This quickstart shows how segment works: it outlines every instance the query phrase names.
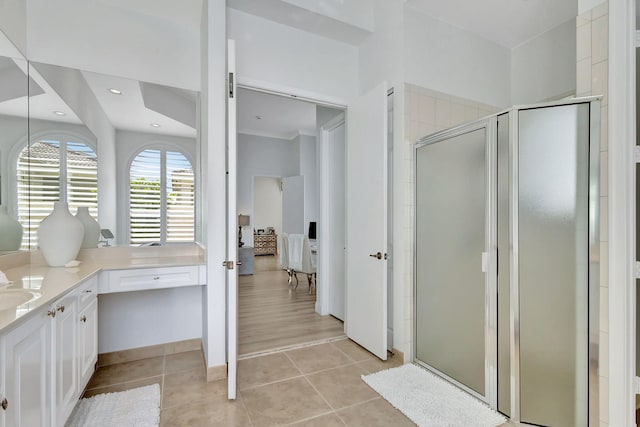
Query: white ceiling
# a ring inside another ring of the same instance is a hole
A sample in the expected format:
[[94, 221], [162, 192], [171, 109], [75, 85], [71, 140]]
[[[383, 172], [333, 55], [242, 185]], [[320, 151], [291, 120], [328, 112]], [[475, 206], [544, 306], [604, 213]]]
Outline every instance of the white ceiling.
[[442, 21], [471, 32], [508, 48], [512, 48], [553, 28], [577, 16], [578, 6], [578, 0], [445, 0], [407, 0], [406, 6]]
[[[196, 137], [195, 129], [169, 117], [147, 108], [145, 105], [139, 81], [83, 71], [82, 74], [91, 88], [99, 103], [114, 127], [118, 129], [186, 137]], [[110, 87], [122, 91], [122, 95], [115, 95], [109, 92]], [[180, 90], [190, 94], [195, 103], [196, 96], [195, 92]], [[161, 124], [159, 128], [151, 127], [151, 123]]]
[[[238, 132], [240, 133], [285, 139], [290, 140], [299, 134], [316, 135], [316, 108], [315, 104], [288, 97], [279, 96], [240, 88], [238, 92], [237, 111], [238, 111], [237, 122]], [[255, 116], [261, 116], [260, 120]]]

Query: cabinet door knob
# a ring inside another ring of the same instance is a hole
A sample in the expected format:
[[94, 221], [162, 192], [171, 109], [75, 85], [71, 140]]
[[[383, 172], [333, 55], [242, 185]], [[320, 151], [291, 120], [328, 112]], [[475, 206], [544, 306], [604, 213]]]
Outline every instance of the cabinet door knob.
[[56, 311], [54, 310], [50, 310], [47, 312], [47, 316], [54, 318], [56, 315]]
[[160, 276], [157, 276], [153, 277], [153, 280], [159, 280], [160, 278]]
[[85, 322], [87, 321], [87, 319], [86, 315], [82, 315], [84, 316], [81, 316], [80, 321]]
[[87, 290], [82, 291], [85, 293], [92, 293], [92, 290], [91, 289], [87, 289]]
[[8, 401], [5, 397], [0, 404], [2, 408], [2, 409], [6, 411], [8, 407]]
[[61, 312], [63, 313], [65, 309], [65, 306], [63, 305], [61, 306], [56, 307], [56, 310]]

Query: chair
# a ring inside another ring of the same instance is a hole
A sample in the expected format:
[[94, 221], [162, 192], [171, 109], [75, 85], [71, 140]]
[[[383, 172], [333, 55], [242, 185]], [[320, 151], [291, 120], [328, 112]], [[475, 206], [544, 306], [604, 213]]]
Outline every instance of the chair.
[[311, 293], [314, 280], [316, 276], [316, 267], [313, 262], [309, 241], [307, 236], [303, 234], [289, 234], [289, 267], [292, 271], [292, 273], [296, 280], [296, 289], [299, 283], [297, 276], [297, 273], [302, 273], [307, 275], [309, 286], [309, 293]]
[[288, 277], [288, 284], [290, 285], [292, 281], [292, 272], [289, 266], [289, 241], [288, 234], [282, 233], [281, 237], [279, 240], [279, 249], [278, 247], [279, 262], [282, 269], [287, 271]]

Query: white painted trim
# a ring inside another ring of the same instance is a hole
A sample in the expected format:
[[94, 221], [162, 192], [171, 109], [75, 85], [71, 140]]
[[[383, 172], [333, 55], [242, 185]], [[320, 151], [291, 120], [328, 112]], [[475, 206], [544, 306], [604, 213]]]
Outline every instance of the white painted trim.
[[261, 92], [267, 93], [309, 101], [318, 105], [327, 106], [335, 108], [346, 109], [348, 103], [347, 99], [327, 95], [300, 89], [289, 86], [271, 82], [264, 81], [243, 76], [237, 76], [237, 84], [239, 88], [246, 88]]
[[345, 114], [341, 113], [321, 127], [318, 137], [320, 159], [319, 160], [319, 216], [318, 239], [321, 243], [319, 247], [318, 263], [316, 311], [321, 315], [329, 315], [330, 295], [328, 288], [324, 286], [323, 279], [329, 277], [330, 265], [329, 260], [331, 256], [329, 243], [331, 226], [328, 222], [330, 207], [328, 200], [330, 196], [329, 191], [329, 184], [332, 166], [328, 162], [329, 152], [328, 136], [330, 131], [345, 123]]
[[633, 153], [635, 144], [635, 15], [635, 0], [617, 1], [611, 0], [609, 6], [609, 153], [609, 263], [609, 421], [610, 426], [632, 426], [635, 422], [635, 307], [636, 297], [634, 272], [635, 258], [635, 166]]
[[295, 138], [298, 134], [298, 132], [286, 133], [273, 132], [265, 131], [260, 131], [251, 129], [247, 129], [241, 128], [243, 129], [238, 129], [238, 134], [241, 134], [262, 137], [271, 138], [285, 140], [289, 141]]

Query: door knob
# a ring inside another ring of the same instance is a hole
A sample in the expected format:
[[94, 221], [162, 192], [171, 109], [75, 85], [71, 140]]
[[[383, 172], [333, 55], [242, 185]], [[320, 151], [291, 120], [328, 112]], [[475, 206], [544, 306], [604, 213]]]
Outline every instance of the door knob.
[[381, 252], [377, 252], [376, 254], [371, 254], [368, 256], [376, 258], [379, 260], [381, 260], [383, 256]]

